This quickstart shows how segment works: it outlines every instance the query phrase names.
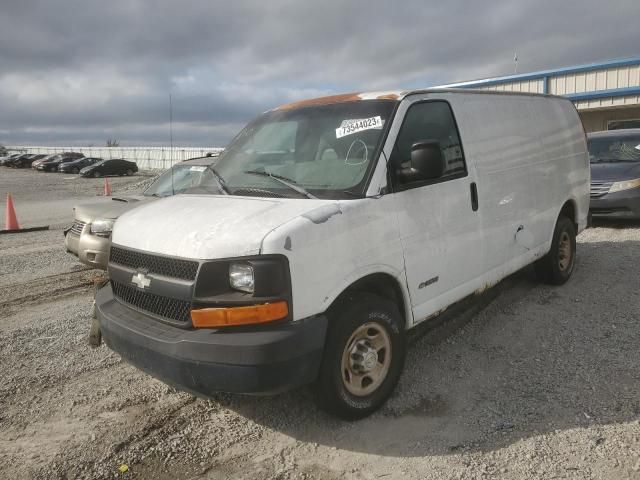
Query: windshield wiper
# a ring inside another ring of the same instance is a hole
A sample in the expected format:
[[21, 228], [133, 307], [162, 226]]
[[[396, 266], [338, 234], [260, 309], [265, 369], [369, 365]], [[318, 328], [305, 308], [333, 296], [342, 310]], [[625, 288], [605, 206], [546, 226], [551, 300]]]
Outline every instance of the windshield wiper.
[[221, 190], [227, 195], [230, 195], [230, 193], [223, 178], [221, 177], [215, 169], [213, 165], [209, 165], [211, 166], [207, 167], [212, 173]]
[[316, 199], [318, 198], [300, 186], [295, 184], [295, 181], [287, 177], [280, 175], [271, 173], [266, 171], [253, 170], [249, 170], [244, 172], [246, 174], [251, 174], [269, 177], [286, 186], [300, 194], [310, 199]]

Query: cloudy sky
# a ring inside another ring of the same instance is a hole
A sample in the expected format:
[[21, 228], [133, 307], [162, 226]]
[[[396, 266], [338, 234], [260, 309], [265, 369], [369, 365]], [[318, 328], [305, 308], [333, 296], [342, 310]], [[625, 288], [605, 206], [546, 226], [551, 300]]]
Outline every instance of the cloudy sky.
[[513, 55], [517, 50], [520, 72], [640, 55], [640, 0], [573, 0], [439, 1], [411, 0], [354, 2], [346, 0], [292, 1], [270, 0], [190, 0], [158, 1], [120, 0], [98, 1], [4, 0], [0, 9], [0, 143], [12, 145], [103, 145], [107, 138], [117, 138], [122, 145], [169, 145], [169, 93], [173, 101], [174, 145], [222, 146], [252, 117], [284, 102], [338, 92], [426, 86], [513, 73]]

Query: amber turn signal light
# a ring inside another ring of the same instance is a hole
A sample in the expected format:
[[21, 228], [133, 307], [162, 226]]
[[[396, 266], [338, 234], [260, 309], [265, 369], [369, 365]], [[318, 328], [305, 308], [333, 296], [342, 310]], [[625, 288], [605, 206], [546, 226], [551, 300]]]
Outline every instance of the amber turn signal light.
[[288, 314], [288, 305], [286, 301], [278, 301], [278, 302], [246, 306], [218, 308], [207, 308], [191, 310], [191, 315], [193, 326], [197, 328], [206, 328], [232, 326], [258, 324], [279, 320], [285, 318]]

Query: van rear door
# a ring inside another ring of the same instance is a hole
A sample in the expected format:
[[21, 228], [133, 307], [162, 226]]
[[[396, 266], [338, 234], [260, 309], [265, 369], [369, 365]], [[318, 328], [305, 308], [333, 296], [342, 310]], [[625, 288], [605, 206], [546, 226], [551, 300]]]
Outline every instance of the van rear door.
[[[468, 293], [469, 283], [483, 273], [483, 252], [484, 248], [480, 217], [478, 213], [477, 190], [474, 168], [465, 161], [462, 143], [451, 106], [447, 101], [429, 98], [413, 101], [405, 100], [397, 113], [405, 116], [396, 138], [390, 160], [390, 173], [394, 186], [399, 231], [404, 251], [406, 276], [415, 320], [420, 321]], [[426, 140], [438, 140], [445, 160], [445, 170], [440, 178], [424, 181], [403, 183], [396, 169], [409, 167], [412, 144]]]

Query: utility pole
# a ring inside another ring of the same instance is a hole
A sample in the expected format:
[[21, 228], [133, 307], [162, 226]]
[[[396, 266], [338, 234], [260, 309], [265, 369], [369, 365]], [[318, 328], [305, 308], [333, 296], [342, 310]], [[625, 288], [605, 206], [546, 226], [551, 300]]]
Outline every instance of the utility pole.
[[169, 97], [169, 112], [170, 134], [170, 169], [173, 165], [173, 146], [172, 125], [172, 96], [170, 92]]
[[518, 68], [518, 61], [517, 52], [515, 52], [514, 55], [514, 74], [517, 74]]

